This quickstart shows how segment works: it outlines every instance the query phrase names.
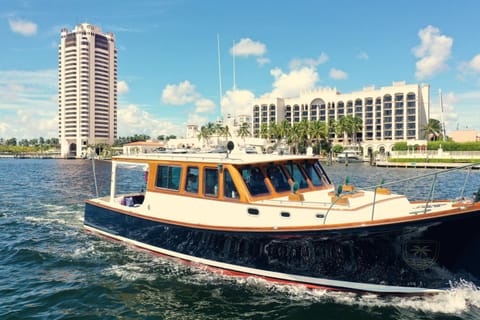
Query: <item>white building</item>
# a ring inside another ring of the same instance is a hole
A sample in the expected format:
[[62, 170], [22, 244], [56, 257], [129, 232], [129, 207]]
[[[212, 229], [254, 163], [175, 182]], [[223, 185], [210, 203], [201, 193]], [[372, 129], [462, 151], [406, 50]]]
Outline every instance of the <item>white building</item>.
[[74, 30], [70, 32], [66, 29], [61, 29], [61, 38], [59, 49], [59, 134], [62, 156], [81, 157], [89, 145], [102, 144], [113, 144], [117, 134], [117, 50], [115, 46], [115, 38], [113, 33], [103, 34], [99, 27], [84, 23], [76, 26]]
[[[389, 152], [396, 141], [419, 140], [423, 138], [422, 130], [428, 121], [430, 88], [428, 84], [407, 84], [403, 82], [394, 82], [391, 86], [379, 88], [367, 87], [361, 91], [343, 94], [332, 88], [324, 88], [302, 93], [299, 97], [291, 98], [262, 98], [254, 101], [252, 119], [253, 133], [256, 137], [263, 123], [269, 125], [274, 122], [278, 124], [286, 120], [292, 125], [303, 120], [313, 121], [318, 120], [327, 122], [331, 119], [337, 120], [348, 115], [362, 118], [362, 131], [357, 134], [357, 140], [361, 143], [364, 155], [373, 152]], [[343, 143], [344, 136], [338, 136], [334, 134], [330, 137], [338, 143]]]

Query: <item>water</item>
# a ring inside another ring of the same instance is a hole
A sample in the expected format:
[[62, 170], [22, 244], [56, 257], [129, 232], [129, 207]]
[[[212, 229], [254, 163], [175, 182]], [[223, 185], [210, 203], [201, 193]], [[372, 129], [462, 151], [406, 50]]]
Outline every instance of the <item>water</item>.
[[[71, 160], [0, 159], [0, 319], [443, 319], [480, 319], [480, 289], [468, 282], [453, 283], [451, 290], [442, 294], [424, 297], [386, 297], [305, 289], [297, 286], [282, 286], [260, 280], [220, 276], [194, 266], [189, 266], [85, 233], [82, 226], [84, 200], [95, 195], [91, 161]], [[335, 182], [341, 182], [346, 175], [357, 185], [372, 185], [385, 176], [387, 182], [413, 175], [434, 172], [426, 170], [372, 168], [367, 165], [325, 167]], [[109, 194], [110, 163], [97, 161], [96, 166], [99, 194]], [[130, 180], [119, 185], [119, 191], [130, 189], [137, 191], [143, 187], [143, 174], [124, 177]], [[460, 187], [463, 181], [459, 182], [435, 191], [441, 194]], [[480, 187], [480, 172], [474, 172], [472, 176]], [[429, 187], [418, 188], [428, 195]], [[403, 186], [415, 194], [415, 188]]]

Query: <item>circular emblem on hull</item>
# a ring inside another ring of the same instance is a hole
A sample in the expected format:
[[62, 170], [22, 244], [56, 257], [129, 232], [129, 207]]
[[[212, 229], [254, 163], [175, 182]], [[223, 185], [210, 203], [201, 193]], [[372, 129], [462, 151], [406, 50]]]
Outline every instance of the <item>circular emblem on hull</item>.
[[403, 259], [412, 269], [419, 270], [425, 270], [429, 268], [434, 265], [438, 258], [439, 252], [439, 244], [437, 241], [427, 240], [411, 240], [405, 242], [402, 247], [402, 255]]

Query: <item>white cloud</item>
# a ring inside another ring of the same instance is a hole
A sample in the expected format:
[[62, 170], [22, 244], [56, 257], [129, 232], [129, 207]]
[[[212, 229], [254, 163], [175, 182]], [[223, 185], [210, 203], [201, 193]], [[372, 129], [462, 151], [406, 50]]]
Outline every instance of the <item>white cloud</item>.
[[125, 82], [127, 81], [118, 81], [118, 94], [124, 94], [129, 92], [129, 88], [127, 83]]
[[24, 36], [31, 36], [36, 34], [37, 32], [37, 24], [36, 24], [32, 22], [20, 19], [11, 19], [13, 18], [9, 19], [9, 24], [10, 28], [13, 32], [18, 33]]
[[8, 70], [4, 71], [0, 70], [0, 85], [7, 83], [12, 83], [31, 86], [35, 86], [48, 87], [57, 89], [58, 73], [57, 69], [50, 69], [46, 70], [36, 70], [32, 71], [14, 70]]
[[256, 56], [262, 56], [266, 53], [267, 49], [266, 50], [266, 45], [260, 42], [254, 41], [249, 38], [243, 38], [230, 49], [230, 53], [233, 55], [238, 56], [243, 56], [247, 57], [251, 55]]
[[252, 107], [254, 98], [255, 98], [254, 94], [250, 91], [246, 90], [242, 90], [236, 89], [238, 90], [230, 90], [226, 92], [222, 99], [223, 111], [225, 115], [250, 115], [252, 111]]
[[211, 100], [203, 98], [201, 98], [196, 101], [195, 102], [196, 109], [195, 110], [196, 113], [210, 113], [214, 111], [216, 106], [214, 102]]
[[193, 113], [188, 115], [187, 124], [195, 124], [200, 126], [205, 125], [208, 121], [207, 117], [202, 116], [196, 113]]
[[57, 119], [58, 115], [57, 88], [57, 70], [24, 71], [14, 70], [4, 71], [0, 71], [0, 133], [3, 137], [7, 136], [19, 139], [30, 139], [36, 137], [58, 137], [58, 132]]
[[356, 59], [363, 60], [368, 60], [369, 58], [369, 56], [367, 52], [363, 51], [361, 52], [359, 52], [356, 57], [358, 58]]
[[341, 70], [333, 68], [331, 68], [329, 74], [330, 78], [331, 78], [335, 80], [343, 80], [348, 78], [348, 74], [345, 72]]
[[262, 66], [266, 64], [270, 63], [270, 59], [265, 57], [260, 57], [256, 59], [258, 60], [257, 61], [260, 66]]
[[29, 139], [37, 137], [43, 137], [47, 138], [58, 137], [58, 116], [56, 112], [51, 110], [44, 111], [40, 109], [35, 110], [30, 108], [30, 109], [19, 110], [12, 114], [8, 113], [1, 120], [4, 122], [0, 122], [0, 137], [6, 138], [13, 137], [17, 138], [17, 141], [21, 139]]
[[453, 43], [453, 39], [447, 36], [441, 34], [439, 29], [430, 25], [425, 28], [420, 30], [418, 34], [421, 41], [420, 45], [412, 49], [415, 56], [419, 59], [416, 64], [416, 72], [415, 74], [417, 79], [422, 80], [430, 78], [439, 73], [448, 69], [447, 61], [450, 57]]
[[6, 139], [13, 137], [14, 136], [7, 136], [7, 134], [10, 134], [11, 129], [9, 124], [5, 122], [0, 122], [0, 137], [4, 137]]
[[288, 73], [284, 73], [281, 69], [277, 68], [270, 71], [271, 75], [274, 77], [273, 92], [265, 94], [265, 96], [276, 97], [294, 97], [299, 95], [302, 91], [309, 90], [313, 89], [319, 79], [318, 73], [314, 68], [310, 67], [304, 67], [300, 69], [293, 70]]
[[167, 135], [174, 134], [178, 136], [184, 135], [185, 127], [168, 121], [155, 119], [152, 114], [142, 110], [136, 104], [129, 104], [128, 106], [119, 108], [117, 116], [118, 120], [119, 136], [131, 136], [135, 134], [144, 134], [148, 135], [152, 138], [156, 138], [160, 135]]
[[290, 69], [298, 69], [306, 66], [307, 67], [315, 67], [328, 61], [329, 59], [328, 55], [323, 52], [316, 58], [293, 59], [290, 63]]
[[162, 102], [166, 104], [175, 105], [183, 105], [189, 103], [191, 103], [200, 98], [200, 95], [196, 92], [195, 85], [191, 84], [187, 79], [183, 82], [178, 84], [179, 85], [170, 84], [166, 86], [162, 93]]
[[474, 72], [479, 73], [480, 73], [480, 54], [478, 54], [469, 62], [469, 66]]
[[187, 80], [176, 85], [170, 84], [165, 87], [162, 94], [162, 101], [163, 103], [177, 106], [189, 104], [195, 104], [195, 113], [211, 113], [215, 111], [216, 104], [212, 100], [202, 97], [202, 95], [197, 92], [195, 86]]

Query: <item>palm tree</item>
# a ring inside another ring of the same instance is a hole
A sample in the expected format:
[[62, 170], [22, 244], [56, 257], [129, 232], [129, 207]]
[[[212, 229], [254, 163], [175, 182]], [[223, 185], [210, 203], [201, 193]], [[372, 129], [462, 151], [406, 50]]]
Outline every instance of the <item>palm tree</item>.
[[277, 144], [278, 144], [279, 139], [281, 139], [281, 133], [280, 129], [281, 129], [279, 125], [278, 125], [274, 122], [272, 122], [269, 127], [269, 136], [274, 139], [275, 139]]
[[295, 153], [298, 153], [300, 144], [300, 142], [304, 141], [308, 139], [308, 121], [306, 120], [302, 120], [302, 121], [295, 123], [289, 132], [289, 136], [288, 141], [289, 143], [293, 143], [295, 147]]
[[286, 139], [289, 134], [290, 130], [291, 130], [291, 126], [289, 121], [285, 119], [280, 123], [279, 128], [279, 132], [282, 139]]
[[345, 145], [345, 137], [348, 136], [350, 129], [350, 127], [349, 120], [351, 116], [346, 116], [342, 117], [337, 121], [335, 129], [336, 133], [338, 136], [342, 136], [343, 140], [343, 144]]
[[311, 142], [312, 138], [310, 135], [310, 123], [308, 120], [304, 119], [303, 120], [299, 122], [300, 126], [300, 135], [301, 139], [300, 142], [302, 142], [302, 146], [305, 148], [311, 145]]
[[260, 129], [259, 134], [260, 138], [267, 139], [269, 136], [269, 129], [267, 124], [266, 123], [262, 123], [260, 127]]
[[223, 128], [221, 123], [218, 122], [214, 125], [213, 130], [213, 131], [217, 138], [217, 146], [219, 143], [219, 139], [223, 132]]
[[439, 120], [435, 119], [429, 119], [427, 124], [426, 124], [424, 128], [420, 129], [424, 132], [424, 136], [426, 140], [437, 140], [442, 134], [442, 126]]
[[333, 118], [329, 118], [326, 124], [327, 138], [329, 143], [331, 143], [332, 137], [335, 137], [336, 130], [337, 124], [338, 122]]
[[[340, 118], [338, 122], [337, 123], [337, 134], [345, 136], [351, 136], [351, 143], [356, 143], [356, 135], [359, 130], [361, 130], [362, 126], [362, 119], [351, 115], [347, 115], [347, 116]], [[344, 141], [344, 146], [345, 144], [345, 139]]]
[[209, 147], [209, 139], [211, 135], [211, 130], [207, 127], [209, 126], [202, 126], [200, 130], [200, 134], [199, 132], [198, 137], [199, 140], [204, 139], [206, 142], [207, 147]]
[[245, 137], [250, 136], [251, 134], [248, 123], [244, 122], [245, 123], [242, 123], [240, 127], [237, 131], [237, 135], [243, 139], [243, 142], [245, 146]]
[[316, 121], [310, 121], [308, 129], [310, 138], [313, 145], [313, 139], [314, 141], [315, 139], [318, 144], [319, 148], [319, 153], [321, 150], [321, 142], [322, 140], [326, 140], [328, 135], [327, 127], [326, 123], [318, 120]]
[[227, 125], [223, 127], [220, 127], [219, 132], [221, 133], [218, 135], [225, 137], [225, 140], [228, 140], [228, 137], [231, 137], [231, 133], [230, 133], [228, 125]]
[[352, 132], [352, 140], [355, 144], [357, 141], [357, 132], [359, 132], [362, 128], [362, 119], [358, 117], [354, 116], [350, 121], [351, 128]]

